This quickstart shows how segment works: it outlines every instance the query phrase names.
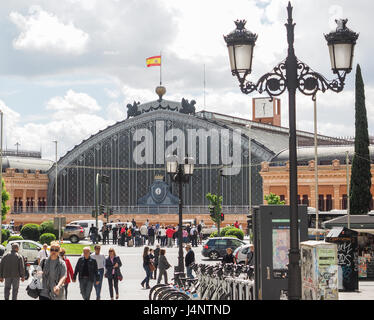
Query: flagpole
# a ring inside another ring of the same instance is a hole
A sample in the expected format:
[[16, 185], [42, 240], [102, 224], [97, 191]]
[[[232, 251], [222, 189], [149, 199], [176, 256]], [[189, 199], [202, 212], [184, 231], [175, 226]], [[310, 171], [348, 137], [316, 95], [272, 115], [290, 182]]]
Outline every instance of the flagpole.
[[161, 50], [160, 52], [160, 87], [162, 84], [162, 74], [161, 70], [162, 66], [162, 61]]

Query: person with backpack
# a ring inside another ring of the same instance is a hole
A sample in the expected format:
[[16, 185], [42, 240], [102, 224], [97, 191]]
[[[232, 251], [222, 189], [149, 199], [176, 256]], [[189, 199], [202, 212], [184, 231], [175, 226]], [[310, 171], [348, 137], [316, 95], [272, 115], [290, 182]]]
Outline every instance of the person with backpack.
[[197, 229], [194, 224], [190, 230], [190, 234], [191, 242], [192, 246], [197, 247], [197, 241], [198, 233]]
[[64, 286], [67, 275], [67, 269], [66, 264], [59, 256], [60, 246], [58, 241], [52, 241], [50, 245], [50, 253], [49, 257], [42, 260], [39, 266], [40, 268], [39, 272], [43, 273], [42, 274], [42, 288], [40, 292], [39, 299], [42, 300], [65, 300]]
[[106, 223], [104, 223], [101, 231], [103, 236], [103, 242], [101, 243], [105, 244], [108, 243], [109, 245], [109, 229]]

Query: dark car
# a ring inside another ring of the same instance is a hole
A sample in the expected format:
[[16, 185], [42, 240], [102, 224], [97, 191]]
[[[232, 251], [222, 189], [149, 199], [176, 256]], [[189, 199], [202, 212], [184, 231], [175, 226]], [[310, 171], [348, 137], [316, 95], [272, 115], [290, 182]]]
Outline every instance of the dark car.
[[222, 257], [226, 254], [226, 249], [230, 247], [233, 251], [237, 248], [247, 243], [244, 242], [236, 238], [222, 237], [217, 237], [213, 238], [209, 238], [203, 246], [202, 254], [204, 257], [208, 257], [212, 260], [216, 260]]

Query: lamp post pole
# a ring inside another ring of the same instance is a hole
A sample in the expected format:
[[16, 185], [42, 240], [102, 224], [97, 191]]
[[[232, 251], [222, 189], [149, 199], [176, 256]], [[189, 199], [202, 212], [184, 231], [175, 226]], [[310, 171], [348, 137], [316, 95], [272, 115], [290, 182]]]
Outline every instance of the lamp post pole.
[[183, 207], [183, 173], [182, 166], [180, 163], [178, 166], [178, 172], [176, 178], [178, 182], [179, 190], [179, 217], [178, 238], [178, 271], [180, 272], [184, 272], [183, 250], [183, 238], [182, 234], [183, 212], [182, 213]]

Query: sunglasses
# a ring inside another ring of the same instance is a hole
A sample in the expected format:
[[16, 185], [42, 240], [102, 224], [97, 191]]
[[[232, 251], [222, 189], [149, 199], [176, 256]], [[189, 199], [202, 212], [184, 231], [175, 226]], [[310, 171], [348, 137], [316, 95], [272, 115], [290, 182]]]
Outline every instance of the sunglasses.
[[50, 252], [58, 252], [61, 250], [56, 248], [54, 248], [56, 249], [52, 248], [51, 247]]

